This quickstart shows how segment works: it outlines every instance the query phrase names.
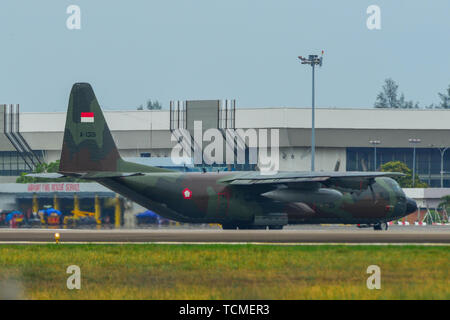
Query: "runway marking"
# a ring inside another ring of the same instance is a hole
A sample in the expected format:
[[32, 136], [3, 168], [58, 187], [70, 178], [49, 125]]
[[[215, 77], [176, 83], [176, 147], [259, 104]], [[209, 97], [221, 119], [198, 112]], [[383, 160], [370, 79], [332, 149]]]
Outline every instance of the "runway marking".
[[51, 244], [58, 245], [62, 245], [66, 244], [73, 245], [84, 245], [88, 244], [101, 245], [122, 245], [133, 244], [146, 245], [151, 244], [174, 245], [230, 245], [264, 245], [287, 246], [299, 246], [303, 245], [308, 246], [324, 246], [328, 245], [333, 246], [405, 246], [450, 246], [448, 243], [331, 243], [333, 242], [327, 243], [322, 242], [288, 243], [266, 242], [120, 242], [116, 241], [112, 242], [110, 241], [100, 242], [96, 241], [94, 242], [69, 241], [56, 243], [51, 241], [0, 241], [0, 245], [12, 244], [15, 245], [28, 245], [32, 244], [39, 245], [47, 245]]
[[159, 229], [155, 230], [141, 229], [136, 230], [122, 229], [117, 230], [67, 229], [0, 229], [0, 243], [20, 243], [24, 244], [35, 243], [55, 243], [54, 235], [60, 233], [59, 243], [78, 243], [82, 244], [93, 243], [105, 244], [146, 243], [199, 244], [242, 244], [313, 245], [403, 245], [429, 245], [434, 244], [439, 245], [450, 244], [450, 229], [439, 229], [431, 231], [415, 230], [380, 231], [366, 230], [339, 230], [335, 229], [315, 230], [230, 230], [190, 229]]

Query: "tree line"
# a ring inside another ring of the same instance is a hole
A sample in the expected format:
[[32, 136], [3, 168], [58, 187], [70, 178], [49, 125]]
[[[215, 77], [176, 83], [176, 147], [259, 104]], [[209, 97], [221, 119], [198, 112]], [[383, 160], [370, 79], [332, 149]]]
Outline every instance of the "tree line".
[[[146, 109], [149, 110], [161, 110], [162, 108], [162, 104], [157, 100], [151, 101], [153, 100], [147, 100], [146, 105]], [[137, 110], [144, 110], [144, 106], [141, 104], [138, 108], [137, 106]]]
[[[399, 94], [398, 91], [398, 84], [391, 78], [385, 79], [385, 81], [381, 91], [377, 95], [374, 105], [375, 108], [389, 108], [412, 109], [417, 109], [421, 108], [418, 102], [414, 102], [411, 100], [406, 100], [406, 99], [403, 93]], [[424, 107], [427, 109], [450, 109], [450, 85], [449, 85], [446, 92], [438, 93], [439, 100], [441, 100], [436, 104], [432, 104]]]

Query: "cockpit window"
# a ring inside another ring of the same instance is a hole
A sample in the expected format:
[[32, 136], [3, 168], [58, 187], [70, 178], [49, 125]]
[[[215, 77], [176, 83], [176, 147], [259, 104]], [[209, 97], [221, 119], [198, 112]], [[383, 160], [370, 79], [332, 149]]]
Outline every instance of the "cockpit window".
[[394, 191], [402, 191], [402, 189], [399, 185], [394, 179], [390, 178], [386, 179], [386, 182], [392, 187]]

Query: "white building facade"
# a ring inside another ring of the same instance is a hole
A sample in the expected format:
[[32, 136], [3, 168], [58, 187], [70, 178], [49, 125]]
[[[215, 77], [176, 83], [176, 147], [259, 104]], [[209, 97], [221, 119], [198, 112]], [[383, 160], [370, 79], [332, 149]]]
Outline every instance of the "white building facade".
[[[412, 138], [421, 140], [416, 145], [416, 170], [422, 180], [436, 187], [440, 187], [441, 169], [441, 159], [444, 169], [444, 187], [450, 187], [450, 153], [440, 152], [450, 145], [450, 110], [351, 109], [337, 108], [317, 108], [316, 113], [316, 170], [331, 171], [338, 166], [339, 171], [366, 171], [378, 170], [381, 164], [394, 160], [403, 161], [412, 169], [413, 146], [408, 140]], [[234, 129], [279, 129], [279, 170], [297, 170], [306, 171], [310, 169], [311, 112], [310, 108], [236, 108], [234, 116]], [[171, 140], [171, 112], [167, 110], [149, 111], [105, 111], [104, 114], [122, 157], [169, 157], [176, 142]], [[60, 157], [66, 113], [62, 112], [26, 112], [18, 114], [17, 130], [37, 156], [44, 162], [56, 161]], [[3, 132], [0, 136], [0, 175], [3, 182], [13, 181], [18, 174], [29, 169], [23, 162], [19, 153], [6, 134], [9, 116], [5, 113], [3, 121]], [[375, 149], [368, 141], [379, 140], [376, 151], [377, 164], [374, 163]]]

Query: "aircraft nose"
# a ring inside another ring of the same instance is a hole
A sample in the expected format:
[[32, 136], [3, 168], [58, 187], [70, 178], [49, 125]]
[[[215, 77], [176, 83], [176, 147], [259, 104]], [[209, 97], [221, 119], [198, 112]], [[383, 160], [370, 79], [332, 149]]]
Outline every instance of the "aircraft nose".
[[414, 212], [418, 209], [416, 202], [416, 201], [410, 198], [407, 198], [406, 209], [406, 213], [409, 214], [413, 213]]

